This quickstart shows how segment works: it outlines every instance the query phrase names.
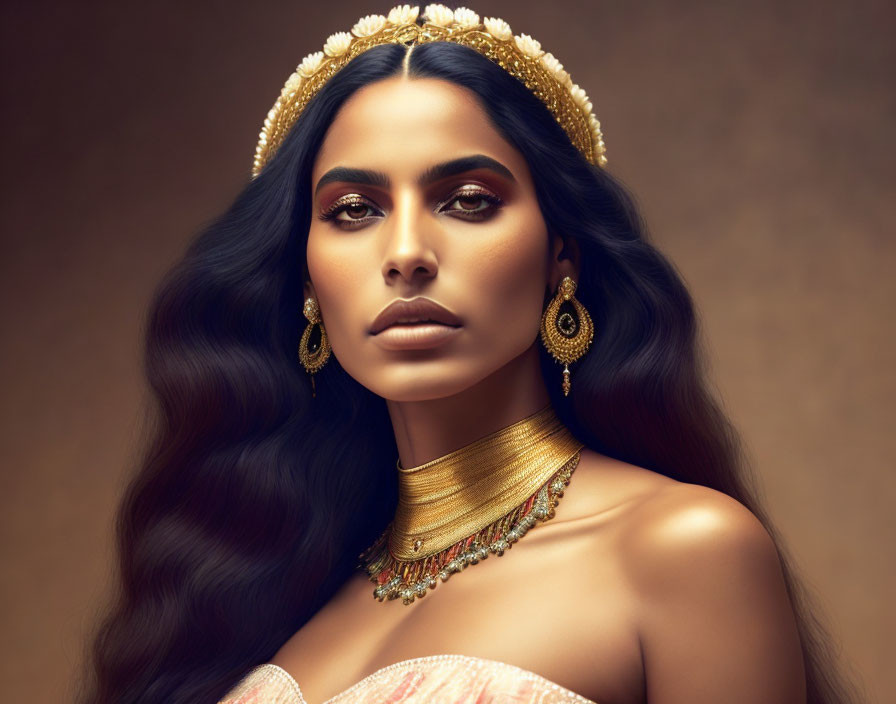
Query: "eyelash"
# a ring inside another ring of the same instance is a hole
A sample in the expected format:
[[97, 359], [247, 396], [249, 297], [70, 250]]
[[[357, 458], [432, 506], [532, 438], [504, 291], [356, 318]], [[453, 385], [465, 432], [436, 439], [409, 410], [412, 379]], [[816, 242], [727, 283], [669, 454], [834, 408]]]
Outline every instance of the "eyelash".
[[[503, 205], [503, 201], [492, 193], [480, 188], [465, 188], [454, 192], [450, 198], [440, 203], [440, 207], [451, 204], [460, 199], [474, 197], [489, 203], [490, 207], [474, 211], [454, 210], [449, 212], [465, 212], [469, 215], [463, 215], [462, 219], [477, 221], [485, 220]], [[365, 198], [356, 194], [350, 194], [339, 199], [324, 212], [318, 216], [321, 221], [332, 221], [338, 227], [345, 229], [357, 229], [358, 225], [366, 223], [371, 216], [357, 219], [341, 220], [337, 219], [338, 215], [349, 207], [356, 206], [364, 206], [376, 210], [376, 206]]]

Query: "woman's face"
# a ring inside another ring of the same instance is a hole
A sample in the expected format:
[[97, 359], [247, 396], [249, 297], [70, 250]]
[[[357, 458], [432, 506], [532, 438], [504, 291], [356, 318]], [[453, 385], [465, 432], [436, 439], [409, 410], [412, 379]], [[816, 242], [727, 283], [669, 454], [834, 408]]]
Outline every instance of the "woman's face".
[[[372, 84], [354, 94], [343, 106], [326, 134], [312, 171], [313, 210], [307, 247], [309, 279], [305, 294], [316, 297], [335, 357], [352, 377], [376, 394], [393, 401], [416, 401], [441, 398], [464, 391], [527, 351], [536, 341], [545, 293], [561, 276], [552, 263], [552, 244], [537, 202], [530, 172], [522, 156], [493, 128], [472, 93], [450, 82], [432, 79], [391, 78]], [[384, 319], [383, 311], [397, 300], [413, 304]]]

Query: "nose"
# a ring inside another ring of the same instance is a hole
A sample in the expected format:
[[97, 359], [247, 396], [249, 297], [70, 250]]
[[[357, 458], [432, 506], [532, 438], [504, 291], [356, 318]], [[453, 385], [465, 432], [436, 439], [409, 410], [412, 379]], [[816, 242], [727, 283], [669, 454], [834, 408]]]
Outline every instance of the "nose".
[[425, 206], [421, 205], [422, 198], [410, 188], [396, 198], [394, 212], [383, 228], [386, 239], [382, 262], [382, 273], [387, 284], [392, 285], [402, 280], [408, 283], [415, 283], [435, 277], [438, 270], [438, 260], [432, 245], [434, 225], [428, 215]]

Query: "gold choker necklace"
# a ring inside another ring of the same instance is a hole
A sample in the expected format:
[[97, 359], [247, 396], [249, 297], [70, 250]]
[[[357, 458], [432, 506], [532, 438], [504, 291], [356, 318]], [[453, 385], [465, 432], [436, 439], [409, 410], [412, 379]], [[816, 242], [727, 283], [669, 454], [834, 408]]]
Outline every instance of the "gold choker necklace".
[[399, 465], [399, 499], [394, 519], [373, 545], [360, 555], [359, 568], [364, 568], [376, 587], [373, 593], [378, 600], [401, 598], [408, 605], [457, 572], [488, 557], [492, 552], [500, 556], [539, 521], [550, 520], [577, 464], [583, 446], [557, 418], [551, 405], [540, 411], [448, 454], [416, 467], [405, 469]]

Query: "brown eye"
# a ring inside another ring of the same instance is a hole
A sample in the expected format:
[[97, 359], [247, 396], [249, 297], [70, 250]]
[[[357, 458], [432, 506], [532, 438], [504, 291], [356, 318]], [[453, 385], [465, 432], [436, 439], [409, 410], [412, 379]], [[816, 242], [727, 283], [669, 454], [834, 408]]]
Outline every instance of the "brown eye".
[[360, 219], [364, 217], [370, 209], [368, 205], [361, 203], [353, 203], [345, 206], [341, 209], [341, 213], [348, 215], [350, 219]]
[[465, 195], [457, 198], [456, 200], [463, 210], [475, 211], [479, 208], [476, 206], [485, 202], [484, 197], [478, 196]]
[[462, 218], [472, 220], [482, 220], [494, 213], [503, 203], [501, 199], [484, 190], [478, 189], [466, 189], [455, 193], [452, 198], [445, 202], [446, 207], [441, 211], [453, 214], [461, 213]]
[[339, 227], [346, 229], [352, 229], [363, 224], [369, 219], [376, 216], [379, 212], [376, 208], [365, 200], [361, 200], [356, 196], [352, 197], [339, 199], [324, 212], [318, 216], [321, 221], [332, 221]]

